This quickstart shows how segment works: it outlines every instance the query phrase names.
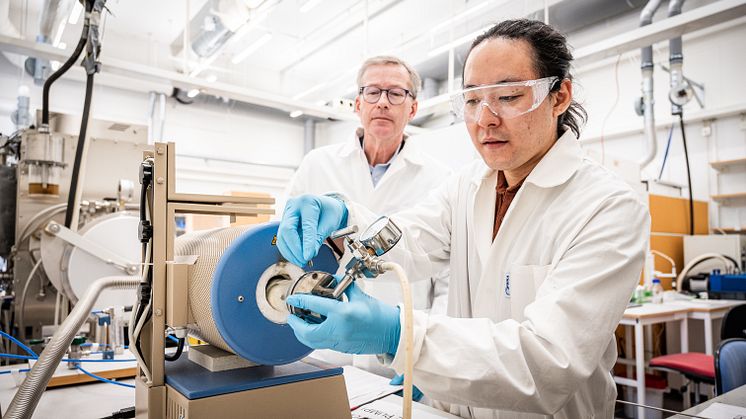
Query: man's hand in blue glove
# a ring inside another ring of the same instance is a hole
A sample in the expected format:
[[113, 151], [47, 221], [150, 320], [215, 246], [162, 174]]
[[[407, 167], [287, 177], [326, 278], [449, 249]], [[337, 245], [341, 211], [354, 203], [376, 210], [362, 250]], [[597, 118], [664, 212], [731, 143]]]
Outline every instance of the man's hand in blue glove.
[[[404, 379], [404, 374], [399, 374], [392, 378], [389, 384], [396, 386], [403, 385]], [[420, 389], [413, 385], [412, 399], [417, 402], [421, 400], [424, 395]], [[396, 392], [396, 394], [403, 398], [403, 391]]]
[[288, 322], [300, 342], [313, 349], [331, 349], [341, 352], [356, 354], [395, 354], [399, 343], [400, 333], [399, 308], [391, 306], [371, 297], [358, 288], [357, 284], [353, 283], [345, 290], [348, 302], [307, 294], [297, 294], [289, 296], [285, 302], [295, 307], [309, 310], [327, 317], [321, 324], [309, 323], [292, 314], [288, 316]]
[[341, 200], [329, 196], [305, 195], [290, 199], [287, 203], [278, 229], [277, 240], [277, 248], [287, 260], [299, 266], [303, 266], [316, 255], [324, 240], [333, 232], [347, 225], [347, 208]]

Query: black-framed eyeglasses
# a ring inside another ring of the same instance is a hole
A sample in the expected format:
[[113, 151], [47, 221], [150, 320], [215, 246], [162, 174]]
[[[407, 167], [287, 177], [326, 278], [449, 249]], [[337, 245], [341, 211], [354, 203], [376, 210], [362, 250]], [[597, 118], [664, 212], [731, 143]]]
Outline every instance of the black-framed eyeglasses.
[[414, 97], [409, 90], [402, 88], [394, 87], [396, 88], [384, 89], [373, 86], [365, 86], [359, 88], [359, 93], [367, 103], [376, 104], [380, 99], [383, 93], [386, 93], [387, 99], [391, 105], [399, 105], [403, 103], [408, 95]]

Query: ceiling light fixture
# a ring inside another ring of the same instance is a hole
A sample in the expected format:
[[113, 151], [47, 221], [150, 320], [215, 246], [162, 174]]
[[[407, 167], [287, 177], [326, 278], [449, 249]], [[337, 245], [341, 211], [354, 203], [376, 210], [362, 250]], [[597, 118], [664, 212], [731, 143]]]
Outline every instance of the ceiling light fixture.
[[295, 110], [291, 112], [290, 112], [289, 116], [292, 118], [296, 118], [301, 116], [302, 114], [303, 116], [303, 111], [299, 110]]
[[431, 29], [431, 33], [434, 33], [446, 28], [455, 23], [471, 15], [487, 6], [489, 3], [489, 1], [485, 1], [474, 6], [459, 13], [447, 20], [435, 26]]
[[200, 94], [200, 90], [195, 88], [196, 89], [190, 89], [187, 93], [187, 97], [192, 98], [194, 98]]
[[309, 11], [315, 7], [320, 3], [320, 0], [308, 0], [301, 6], [299, 10], [301, 13], [305, 13]]
[[439, 47], [435, 48], [428, 52], [428, 57], [433, 57], [441, 54], [468, 42], [472, 41], [476, 36], [481, 34], [488, 30], [492, 26], [485, 26], [485, 27], [461, 37], [453, 41]]
[[234, 64], [238, 64], [244, 60], [250, 55], [256, 51], [272, 39], [272, 33], [266, 33], [245, 49], [241, 52], [235, 55], [230, 61]]
[[213, 54], [213, 55], [199, 61], [197, 65], [189, 74], [190, 77], [196, 77], [203, 71], [209, 67], [221, 54], [217, 52]]
[[57, 47], [60, 44], [61, 40], [67, 21], [63, 18], [58, 25], [53, 42], [53, 46]]
[[83, 11], [83, 7], [80, 2], [76, 1], [75, 1], [69, 17], [68, 18], [68, 23], [72, 25], [73, 25], [77, 24], [81, 16]]
[[217, 80], [217, 76], [214, 74], [210, 74], [205, 78], [207, 82], [212, 83], [213, 83]]

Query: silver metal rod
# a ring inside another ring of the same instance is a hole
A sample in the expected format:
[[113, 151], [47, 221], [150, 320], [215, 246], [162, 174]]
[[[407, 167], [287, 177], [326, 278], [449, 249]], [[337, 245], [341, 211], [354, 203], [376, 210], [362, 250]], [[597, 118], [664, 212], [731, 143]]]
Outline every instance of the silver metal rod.
[[352, 275], [346, 274], [339, 283], [334, 289], [332, 293], [332, 297], [336, 299], [340, 297], [342, 293], [346, 290], [353, 281], [354, 277]]

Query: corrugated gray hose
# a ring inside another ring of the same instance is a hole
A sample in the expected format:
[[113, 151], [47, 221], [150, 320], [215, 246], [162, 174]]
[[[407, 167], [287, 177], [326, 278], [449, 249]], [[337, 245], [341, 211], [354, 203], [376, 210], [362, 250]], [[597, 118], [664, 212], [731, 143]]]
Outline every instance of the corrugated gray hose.
[[135, 289], [142, 282], [140, 277], [111, 276], [98, 279], [89, 287], [85, 295], [75, 306], [73, 310], [61, 325], [48, 344], [16, 393], [3, 419], [13, 419], [17, 418], [30, 419], [48, 383], [62, 359], [73, 339], [90, 314], [93, 305], [102, 291], [109, 288], [128, 289]]

